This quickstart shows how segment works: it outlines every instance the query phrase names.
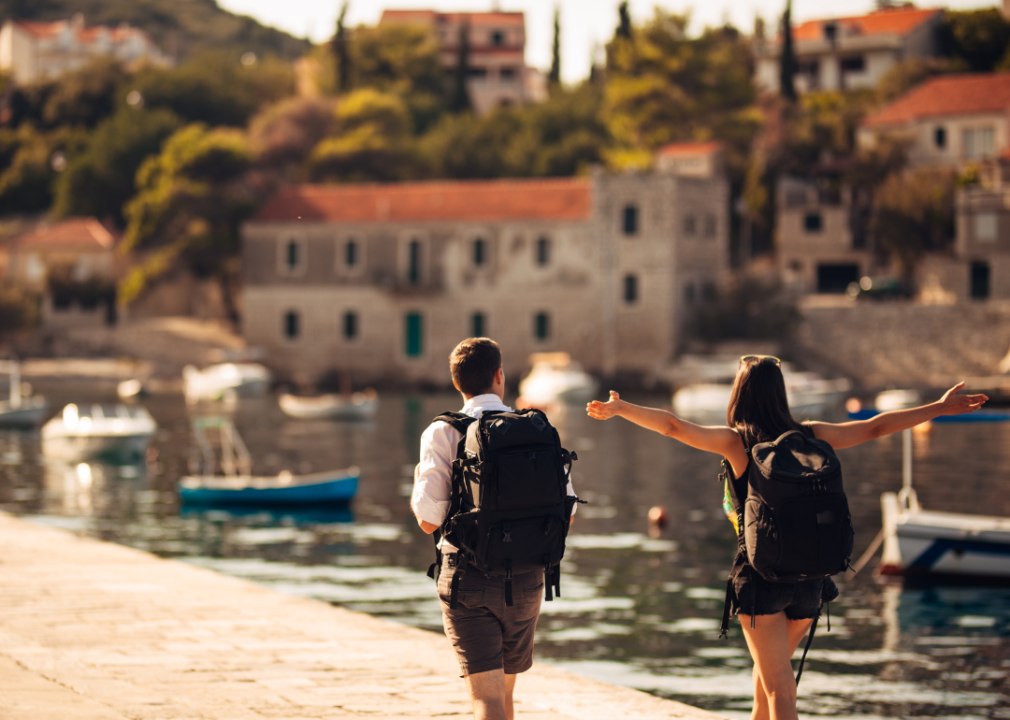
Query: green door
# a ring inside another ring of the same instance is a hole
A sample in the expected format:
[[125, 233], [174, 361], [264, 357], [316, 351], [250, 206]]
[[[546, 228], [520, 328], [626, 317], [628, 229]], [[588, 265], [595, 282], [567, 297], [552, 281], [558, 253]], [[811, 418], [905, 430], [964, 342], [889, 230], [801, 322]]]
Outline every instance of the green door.
[[408, 357], [417, 357], [421, 355], [423, 348], [423, 329], [422, 316], [417, 313], [409, 313], [406, 317], [406, 353]]

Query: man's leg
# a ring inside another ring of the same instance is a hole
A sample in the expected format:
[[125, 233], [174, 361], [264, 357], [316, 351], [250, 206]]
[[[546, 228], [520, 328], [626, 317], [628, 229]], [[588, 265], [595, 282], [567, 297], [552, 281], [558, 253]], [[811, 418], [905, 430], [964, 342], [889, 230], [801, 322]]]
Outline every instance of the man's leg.
[[465, 680], [472, 704], [475, 720], [513, 720], [511, 692], [515, 683], [515, 675], [506, 676], [502, 669], [488, 671], [466, 675]]

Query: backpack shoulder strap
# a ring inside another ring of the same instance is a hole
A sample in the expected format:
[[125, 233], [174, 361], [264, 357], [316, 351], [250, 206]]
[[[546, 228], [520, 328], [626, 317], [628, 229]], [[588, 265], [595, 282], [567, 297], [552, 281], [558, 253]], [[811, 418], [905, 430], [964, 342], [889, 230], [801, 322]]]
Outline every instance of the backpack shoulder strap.
[[467, 428], [477, 419], [462, 413], [451, 411], [447, 411], [434, 418], [433, 422], [443, 422], [449, 425], [458, 431], [465, 435]]

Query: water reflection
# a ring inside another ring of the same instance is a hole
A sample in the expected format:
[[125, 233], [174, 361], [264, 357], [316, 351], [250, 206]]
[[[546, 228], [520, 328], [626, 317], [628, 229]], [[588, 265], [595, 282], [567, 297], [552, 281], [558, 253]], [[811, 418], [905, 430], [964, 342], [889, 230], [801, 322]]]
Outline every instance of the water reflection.
[[[459, 406], [458, 396], [385, 396], [374, 423], [303, 421], [284, 418], [272, 398], [241, 400], [228, 412], [251, 448], [254, 473], [307, 472], [357, 465], [363, 469], [358, 495], [349, 508], [276, 512], [234, 508], [179, 509], [174, 482], [185, 473], [190, 451], [189, 412], [180, 397], [153, 396], [144, 401], [161, 428], [144, 463], [129, 465], [51, 463], [40, 456], [38, 432], [0, 433], [0, 509], [259, 582], [284, 592], [313, 597], [434, 630], [442, 629], [433, 583], [423, 574], [434, 555], [431, 540], [418, 529], [409, 511], [411, 477], [421, 431], [437, 413]], [[579, 510], [563, 566], [562, 597], [545, 605], [537, 637], [538, 657], [601, 680], [621, 683], [742, 718], [749, 716], [751, 693], [750, 661], [740, 631], [734, 627], [728, 640], [718, 641], [725, 573], [735, 548], [731, 529], [721, 512], [716, 462], [709, 456], [621, 423], [595, 423], [576, 410], [553, 415], [565, 445], [580, 452], [573, 476], [579, 495], [592, 502]], [[1006, 678], [1010, 668], [1010, 589], [914, 588], [876, 582], [868, 571], [842, 585], [842, 598], [832, 605], [831, 633], [822, 625], [807, 662], [799, 706], [805, 716], [868, 718], [928, 716], [1010, 718]], [[915, 438], [916, 486], [924, 506], [1010, 516], [1010, 496], [996, 479], [1010, 476], [1010, 426], [947, 426]], [[879, 494], [900, 486], [901, 440], [887, 437], [841, 453], [860, 552], [880, 528]], [[666, 528], [650, 534], [647, 511], [658, 504], [668, 511]], [[84, 391], [46, 390], [58, 406]]]

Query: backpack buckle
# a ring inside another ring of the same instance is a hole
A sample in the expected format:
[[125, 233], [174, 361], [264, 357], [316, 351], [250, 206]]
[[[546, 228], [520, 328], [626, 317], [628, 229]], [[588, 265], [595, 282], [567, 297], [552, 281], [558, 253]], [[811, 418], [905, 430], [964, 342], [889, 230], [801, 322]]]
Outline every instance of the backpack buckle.
[[504, 536], [502, 542], [505, 543], [512, 543], [512, 530], [503, 528]]

